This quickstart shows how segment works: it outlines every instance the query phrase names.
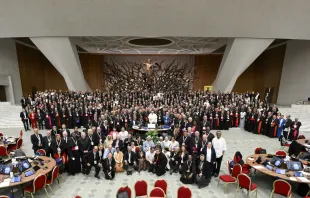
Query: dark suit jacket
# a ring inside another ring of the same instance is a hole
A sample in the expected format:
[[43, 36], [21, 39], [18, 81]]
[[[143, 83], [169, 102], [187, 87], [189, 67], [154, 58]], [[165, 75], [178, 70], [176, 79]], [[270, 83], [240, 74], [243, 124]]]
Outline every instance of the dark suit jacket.
[[109, 159], [107, 158], [106, 157], [103, 161], [103, 165], [102, 163], [104, 170], [109, 172], [110, 170], [110, 168], [111, 166], [113, 171], [116, 163], [114, 158], [112, 156], [111, 161], [111, 163], [109, 163]]
[[99, 152], [96, 152], [96, 154], [94, 157], [93, 151], [89, 151], [88, 153], [83, 156], [83, 162], [87, 164], [88, 163], [92, 165], [94, 165], [94, 161], [97, 161], [97, 164], [100, 163], [99, 154]]
[[90, 139], [87, 137], [84, 138], [86, 139], [79, 138], [78, 141], [79, 149], [81, 153], [84, 153], [85, 150], [90, 151], [91, 143]]
[[[130, 154], [131, 152], [131, 160], [130, 158], [131, 163], [138, 161], [137, 160], [135, 152], [131, 151]], [[127, 150], [124, 155], [124, 163], [125, 161], [129, 162], [129, 155]]]
[[[31, 141], [33, 145], [32, 148], [34, 150], [36, 150], [40, 148], [39, 145], [39, 140], [35, 134], [32, 134], [31, 137]], [[39, 137], [41, 141], [41, 144], [43, 144], [43, 138], [41, 134], [38, 134]]]
[[[21, 111], [20, 116], [20, 117], [23, 122], [25, 118], [27, 118], [29, 119], [28, 113], [26, 111], [24, 116], [24, 114], [23, 112], [22, 112]], [[25, 116], [26, 115], [26, 117]]]
[[45, 118], [45, 116], [41, 111], [39, 116], [38, 112], [36, 115], [36, 120], [39, 122], [43, 122]]
[[[155, 166], [159, 167], [161, 169], [165, 169], [167, 164], [167, 158], [164, 153], [160, 152], [160, 153], [159, 155], [155, 154], [154, 158], [154, 162]], [[157, 162], [156, 164], [156, 160], [158, 158]]]
[[[52, 148], [54, 153], [58, 153], [57, 149], [58, 147], [57, 143], [55, 138], [54, 138], [51, 145]], [[61, 138], [59, 146], [60, 150], [61, 148], [61, 153], [63, 153], [63, 141]]]
[[208, 174], [208, 168], [207, 163], [205, 160], [203, 166], [202, 165], [202, 169], [200, 169], [200, 160], [198, 160], [197, 163], [196, 170], [197, 174], [203, 173], [202, 174], [206, 177]]
[[[118, 146], [120, 149], [121, 150], [122, 150], [124, 145], [122, 140], [119, 140]], [[116, 144], [116, 140], [117, 139], [113, 140], [112, 147], [115, 148]]]
[[92, 139], [94, 143], [94, 146], [98, 146], [100, 142], [100, 137], [98, 133], [96, 132], [94, 132], [92, 136]]
[[[211, 162], [212, 164], [216, 162], [216, 154], [214, 149], [212, 146], [211, 151]], [[205, 160], [207, 160], [207, 147], [206, 147], [204, 148], [203, 148], [202, 152], [205, 156]]]
[[52, 148], [52, 142], [54, 138], [52, 137], [54, 136], [50, 136], [51, 142], [50, 147], [48, 144], [48, 138], [49, 137], [45, 136], [43, 138], [43, 144], [42, 142], [43, 148], [46, 152], [47, 151]]
[[103, 124], [101, 127], [101, 137], [106, 137], [108, 134], [108, 125], [105, 127]]

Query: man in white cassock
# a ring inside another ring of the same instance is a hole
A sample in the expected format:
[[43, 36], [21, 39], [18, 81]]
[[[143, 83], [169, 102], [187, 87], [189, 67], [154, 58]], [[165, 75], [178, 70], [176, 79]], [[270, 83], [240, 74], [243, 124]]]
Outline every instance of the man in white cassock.
[[151, 112], [148, 117], [149, 121], [149, 123], [153, 124], [157, 124], [157, 115], [153, 112], [155, 111], [151, 111]]

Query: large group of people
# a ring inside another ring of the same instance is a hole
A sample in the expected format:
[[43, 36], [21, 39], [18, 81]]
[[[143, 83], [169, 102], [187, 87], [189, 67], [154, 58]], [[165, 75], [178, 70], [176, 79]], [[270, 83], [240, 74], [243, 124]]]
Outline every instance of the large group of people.
[[[278, 137], [283, 134], [285, 138], [293, 140], [297, 138], [301, 124], [297, 118], [293, 122], [289, 116], [280, 115], [276, 106], [270, 107], [268, 103], [261, 101], [258, 93], [226, 93], [202, 91], [187, 93], [172, 93], [158, 94], [143, 92], [109, 93], [104, 93], [97, 90], [93, 93], [47, 91], [34, 93], [26, 98], [21, 99], [23, 110], [20, 115], [26, 131], [31, 127], [35, 130], [31, 137], [34, 153], [39, 149], [44, 149], [49, 157], [60, 158], [64, 155], [68, 162], [66, 168], [68, 174], [73, 175], [78, 173], [89, 174], [92, 167], [95, 167], [95, 177], [99, 178], [100, 169], [103, 171], [106, 179], [113, 179], [116, 172], [126, 171], [128, 175], [135, 171], [142, 171], [146, 170], [160, 176], [167, 172], [171, 174], [180, 174], [182, 183], [197, 183], [200, 187], [208, 185], [212, 176], [217, 177], [219, 173], [223, 156], [226, 149], [225, 139], [221, 137], [221, 130], [226, 130], [233, 127], [239, 127], [253, 133], [266, 135], [270, 137]], [[133, 137], [135, 127], [147, 127], [150, 122], [159, 126], [166, 126], [171, 129], [170, 133], [162, 135], [158, 142], [154, 142], [150, 137], [146, 137], [144, 141], [139, 134]], [[47, 128], [46, 136], [42, 136], [38, 131]], [[216, 135], [211, 134], [210, 130], [217, 130]]]
[[134, 125], [142, 127], [155, 120], [158, 125], [163, 125], [171, 127], [178, 140], [182, 135], [182, 130], [190, 128], [189, 134], [198, 131], [202, 134], [203, 129], [208, 127], [212, 130], [228, 130], [229, 128], [238, 127], [243, 128], [247, 131], [259, 134], [263, 134], [269, 137], [279, 137], [282, 133], [287, 138], [294, 141], [298, 137], [301, 124], [297, 118], [293, 122], [288, 115], [281, 115], [278, 110], [275, 104], [272, 108], [265, 100], [260, 100], [260, 94], [252, 92], [242, 93], [228, 93], [201, 91], [186, 93], [167, 93], [158, 95], [154, 93], [144, 92], [104, 93], [97, 90], [92, 93], [70, 92], [58, 92], [52, 91], [37, 92], [32, 95], [21, 99], [23, 110], [20, 115], [26, 131], [30, 128], [46, 129], [59, 128], [64, 124], [70, 129], [82, 127], [88, 129], [93, 126], [100, 127], [102, 135], [106, 137], [110, 131], [115, 130], [120, 132], [123, 127], [126, 131], [130, 131]]

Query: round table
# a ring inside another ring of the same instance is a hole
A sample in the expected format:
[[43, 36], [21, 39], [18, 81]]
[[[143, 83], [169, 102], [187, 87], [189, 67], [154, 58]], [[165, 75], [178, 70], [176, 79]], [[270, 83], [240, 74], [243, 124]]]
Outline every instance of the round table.
[[288, 174], [292, 175], [289, 177], [283, 174], [278, 174], [268, 169], [263, 165], [255, 163], [259, 156], [260, 158], [261, 156], [263, 162], [264, 161], [267, 159], [271, 160], [273, 158], [267, 158], [268, 154], [252, 154], [246, 158], [246, 163], [250, 166], [256, 170], [261, 172], [265, 174], [273, 177], [277, 177], [281, 179], [290, 181], [300, 183], [305, 183], [310, 184], [310, 181], [306, 182], [302, 181], [297, 177], [294, 177], [294, 171], [289, 171]]
[[[37, 158], [44, 160], [44, 165], [41, 165], [40, 163], [36, 166], [38, 166], [41, 168], [34, 173], [36, 174], [26, 177], [25, 176], [24, 172], [20, 175], [21, 177], [21, 182], [9, 182], [11, 183], [7, 186], [0, 187], [0, 188], [4, 188], [18, 186], [32, 181], [39, 175], [45, 175], [49, 173], [56, 165], [56, 161], [52, 158], [44, 156], [41, 156]], [[0, 178], [4, 179], [9, 178], [9, 175], [0, 174]], [[36, 165], [34, 164], [33, 160], [31, 164], [33, 166], [27, 170], [33, 169], [31, 168]], [[46, 169], [42, 169], [45, 167], [47, 167]]]
[[310, 146], [307, 142], [306, 144], [306, 141], [310, 143], [310, 139], [299, 139], [295, 141], [297, 142], [303, 146], [307, 148], [310, 148]]
[[158, 132], [165, 132], [171, 130], [170, 126], [169, 128], [157, 129], [142, 128], [134, 128], [132, 129], [138, 131], [143, 132], [155, 131]]

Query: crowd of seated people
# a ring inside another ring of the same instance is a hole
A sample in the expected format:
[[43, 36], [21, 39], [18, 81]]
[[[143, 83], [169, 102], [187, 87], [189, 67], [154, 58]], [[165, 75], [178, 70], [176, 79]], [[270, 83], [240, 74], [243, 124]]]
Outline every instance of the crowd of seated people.
[[[272, 137], [279, 137], [283, 133], [285, 138], [292, 140], [297, 138], [301, 124], [296, 118], [294, 122], [288, 116], [285, 117], [278, 112], [278, 108], [274, 105], [272, 108], [268, 103], [261, 100], [259, 94], [254, 92], [242, 93], [223, 93], [217, 92], [201, 91], [186, 93], [166, 93], [157, 98], [155, 93], [145, 92], [104, 93], [97, 90], [92, 93], [88, 92], [84, 93], [80, 92], [58, 92], [52, 91], [37, 92], [27, 98], [22, 97], [21, 102], [23, 109], [20, 116], [26, 130], [29, 130], [29, 125], [33, 128], [46, 129], [51, 129], [55, 126], [57, 130], [64, 124], [70, 129], [83, 126], [83, 128], [89, 129], [94, 126], [99, 127], [101, 136], [105, 137], [110, 134], [115, 138], [117, 133], [121, 133], [121, 140], [126, 135], [125, 131], [130, 131], [133, 125], [146, 126], [149, 122], [148, 114], [154, 114], [158, 125], [165, 125], [171, 127], [176, 136], [177, 141], [182, 137], [182, 129], [187, 129], [190, 135], [198, 130], [201, 135], [204, 128], [208, 127], [212, 130], [226, 130], [233, 127], [238, 127], [243, 128], [247, 131]], [[191, 127], [190, 132], [187, 127]]]

